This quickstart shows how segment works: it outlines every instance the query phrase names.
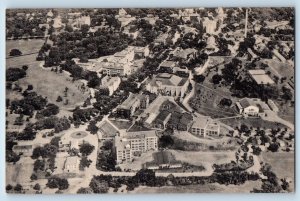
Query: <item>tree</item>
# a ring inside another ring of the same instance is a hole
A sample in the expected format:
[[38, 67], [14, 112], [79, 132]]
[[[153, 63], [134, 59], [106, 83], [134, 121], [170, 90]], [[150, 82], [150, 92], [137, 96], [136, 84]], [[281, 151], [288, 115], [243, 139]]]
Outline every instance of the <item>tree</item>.
[[18, 68], [8, 68], [6, 72], [6, 81], [16, 81], [20, 79], [25, 77], [26, 75], [26, 71], [22, 69]]
[[20, 156], [18, 155], [14, 152], [10, 150], [7, 150], [6, 153], [6, 162], [9, 162], [16, 163], [18, 160], [19, 162]]
[[35, 190], [39, 191], [41, 188], [40, 184], [36, 183], [34, 187], [32, 188]]
[[203, 83], [205, 79], [205, 76], [203, 75], [194, 75], [193, 80], [194, 78], [194, 81], [199, 83]]
[[20, 192], [24, 189], [23, 188], [21, 184], [17, 184], [14, 188], [14, 191], [19, 192]]
[[13, 186], [9, 184], [6, 186], [6, 190], [7, 192], [12, 190], [13, 188]]
[[284, 190], [288, 190], [289, 186], [289, 185], [288, 181], [284, 178], [285, 179], [281, 179], [282, 184], [281, 185], [282, 189]]
[[55, 137], [51, 139], [50, 144], [58, 148], [59, 147], [59, 143], [61, 138], [59, 137]]
[[227, 98], [222, 98], [220, 101], [220, 105], [223, 106], [230, 107], [232, 104], [232, 100]]
[[12, 49], [9, 54], [11, 56], [21, 56], [22, 54], [22, 52], [18, 49]]
[[218, 74], [216, 74], [212, 76], [212, 80], [213, 84], [219, 84], [222, 79], [222, 77]]
[[32, 84], [28, 85], [27, 89], [28, 91], [33, 90], [33, 86], [31, 85]]
[[88, 126], [87, 131], [90, 131], [92, 135], [93, 134], [96, 134], [97, 133], [99, 129], [96, 125], [97, 122], [95, 121], [90, 121], [90, 122]]
[[34, 167], [33, 169], [36, 173], [39, 169], [39, 171], [44, 171], [45, 169], [45, 161], [43, 160], [36, 160], [34, 163]]
[[79, 169], [83, 171], [85, 167], [89, 167], [92, 162], [91, 160], [90, 160], [85, 156], [81, 158], [80, 162]]
[[259, 154], [260, 156], [261, 151], [262, 151], [260, 147], [254, 146], [252, 146], [253, 154], [258, 156]]
[[93, 192], [94, 191], [90, 188], [86, 188], [80, 187], [82, 188], [78, 189], [77, 194], [92, 194]]
[[58, 188], [60, 190], [64, 190], [68, 188], [69, 186], [68, 180], [64, 178], [54, 177], [50, 177], [52, 178], [49, 178], [47, 183], [46, 186], [50, 188]]
[[35, 180], [39, 179], [38, 178], [36, 174], [34, 173], [33, 172], [30, 178], [32, 181]]
[[88, 143], [83, 143], [80, 147], [79, 149], [80, 153], [81, 153], [85, 156], [86, 156], [90, 155], [94, 150], [96, 148], [92, 145]]
[[22, 68], [25, 72], [26, 71], [28, 70], [28, 65], [23, 65]]
[[155, 186], [156, 177], [155, 176], [155, 172], [153, 170], [145, 169], [141, 169], [141, 170], [137, 172], [135, 176], [138, 180], [138, 184], [139, 183], [143, 185], [151, 186]]
[[89, 80], [88, 81], [87, 86], [91, 88], [95, 88], [95, 87], [99, 86], [101, 79], [99, 77], [95, 77]]
[[173, 146], [174, 142], [173, 138], [169, 135], [164, 135], [160, 138], [159, 139], [159, 147], [165, 148]]
[[276, 143], [271, 143], [268, 148], [268, 150], [270, 150], [272, 152], [277, 152], [279, 148], [279, 144], [275, 142]]
[[109, 187], [107, 181], [100, 181], [94, 176], [91, 181], [89, 185], [91, 189], [92, 189], [94, 193], [107, 193], [109, 189]]

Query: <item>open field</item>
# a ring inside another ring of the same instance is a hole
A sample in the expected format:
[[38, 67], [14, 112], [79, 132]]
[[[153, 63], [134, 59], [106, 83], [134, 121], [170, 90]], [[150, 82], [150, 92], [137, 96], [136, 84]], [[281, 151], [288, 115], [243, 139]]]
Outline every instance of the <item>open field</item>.
[[285, 120], [286, 120], [294, 124], [295, 124], [295, 109], [294, 105], [292, 108], [290, 105], [290, 103], [284, 103], [282, 104], [277, 104], [279, 108], [278, 116]]
[[175, 156], [176, 160], [198, 166], [204, 166], [208, 171], [212, 170], [212, 165], [214, 164], [218, 164], [227, 163], [233, 160], [235, 160], [235, 152], [231, 151], [213, 152], [205, 152], [197, 151], [199, 152], [193, 151], [186, 151], [168, 150]]
[[[56, 73], [42, 68], [37, 61], [31, 62], [31, 61], [36, 58], [31, 55], [30, 56], [26, 56], [18, 58], [14, 58], [14, 62], [18, 61], [22, 65], [29, 64], [29, 68], [28, 68], [26, 77], [18, 81], [20, 85], [25, 90], [29, 84], [33, 85], [33, 90], [37, 92], [38, 94], [48, 98], [48, 101], [57, 105], [62, 108], [73, 108], [77, 105], [81, 103], [88, 97], [89, 93], [87, 91], [83, 92], [77, 88], [83, 84], [79, 81], [72, 82], [69, 77], [68, 79], [65, 74]], [[57, 97], [60, 96], [64, 99], [66, 99], [64, 96], [64, 91], [67, 86], [68, 88], [68, 105], [64, 105], [63, 102], [56, 102]], [[20, 67], [18, 65], [13, 67]]]
[[294, 67], [288, 63], [278, 62], [271, 59], [264, 59], [265, 63], [269, 65], [270, 69], [270, 70], [274, 75], [282, 77], [287, 77], [288, 79], [292, 76], [294, 76]]
[[[43, 69], [38, 66], [34, 65], [27, 70], [27, 76], [19, 81], [21, 86], [26, 86], [29, 84], [33, 85], [33, 89], [39, 94], [43, 96], [48, 98], [48, 101], [57, 105], [62, 108], [73, 108], [81, 103], [88, 97], [89, 93], [87, 91], [83, 92], [77, 88], [83, 84], [79, 81], [73, 82], [63, 74], [57, 74], [53, 72]], [[56, 102], [57, 96], [62, 96], [63, 100], [68, 99], [68, 105], [64, 105], [64, 101], [60, 102]], [[68, 97], [64, 97], [64, 91], [67, 86], [68, 88]]]
[[221, 193], [249, 193], [254, 188], [258, 188], [262, 185], [260, 181], [248, 181], [244, 184], [240, 185], [226, 185], [228, 186], [217, 184], [217, 183], [201, 185], [201, 184], [197, 185], [177, 186], [171, 186], [155, 187], [151, 187], [141, 186], [137, 188], [133, 191], [129, 191], [129, 193], [140, 193], [138, 194], [147, 193]]
[[191, 142], [199, 143], [204, 144], [210, 146], [226, 148], [234, 148], [238, 146], [236, 138], [226, 137], [226, 136], [219, 138], [205, 138], [197, 137], [186, 131], [183, 131], [179, 132], [175, 132], [174, 136], [177, 138]]
[[232, 127], [233, 128], [239, 127], [243, 124], [247, 125], [249, 127], [257, 128], [257, 127], [269, 129], [274, 128], [284, 128], [285, 126], [280, 123], [273, 122], [264, 120], [260, 118], [245, 118], [247, 119], [241, 118], [233, 118], [231, 119], [221, 119], [220, 121], [225, 124]]
[[30, 177], [33, 171], [33, 163], [34, 163], [32, 159], [28, 157], [24, 157], [14, 165], [12, 164], [6, 164], [6, 184], [10, 184], [13, 185], [18, 184], [16, 183], [22, 184], [30, 182]]
[[290, 185], [290, 189], [293, 190], [294, 188], [295, 165], [295, 153], [293, 152], [274, 152], [276, 153], [270, 152], [262, 152], [260, 157], [262, 161], [271, 165], [273, 170], [279, 179], [286, 178], [291, 181]]
[[[83, 84], [79, 81], [72, 82], [70, 78], [64, 73], [59, 73], [51, 72], [50, 69], [45, 69], [40, 66], [41, 62], [36, 60], [36, 54], [33, 54], [24, 56], [6, 59], [6, 67], [21, 67], [24, 65], [28, 65], [27, 76], [19, 81], [20, 86], [26, 89], [29, 84], [33, 85], [33, 90], [37, 92], [38, 94], [48, 98], [49, 102], [56, 104], [61, 108], [73, 108], [80, 103], [81, 103], [88, 97], [89, 93], [88, 91], [81, 92], [80, 87]], [[36, 42], [32, 43], [24, 44], [29, 52], [30, 47], [34, 49], [37, 47], [34, 45], [41, 45], [38, 48], [42, 45], [41, 40], [37, 40]], [[62, 96], [63, 100], [68, 98], [68, 105], [64, 105], [63, 102], [56, 102], [57, 96]], [[7, 46], [7, 48], [11, 46], [15, 47], [19, 47], [18, 45], [19, 41], [8, 41], [9, 43]], [[65, 98], [63, 92], [67, 86], [68, 88], [68, 96], [69, 97]]]
[[46, 40], [38, 39], [31, 39], [27, 40], [7, 40], [6, 43], [6, 57], [9, 57], [10, 50], [13, 49], [19, 49], [22, 53], [23, 55], [32, 53], [36, 53], [38, 52], [45, 41]]

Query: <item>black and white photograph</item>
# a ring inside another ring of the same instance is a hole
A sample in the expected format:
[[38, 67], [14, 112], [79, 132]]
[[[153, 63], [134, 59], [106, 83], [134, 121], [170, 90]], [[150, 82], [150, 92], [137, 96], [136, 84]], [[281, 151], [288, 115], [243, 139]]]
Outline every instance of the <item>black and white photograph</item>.
[[5, 15], [6, 25], [5, 29], [6, 39], [5, 68], [5, 140], [5, 191], [9, 194], [143, 194], [180, 193], [295, 193], [295, 13], [295, 7], [179, 7], [174, 8], [7, 8]]

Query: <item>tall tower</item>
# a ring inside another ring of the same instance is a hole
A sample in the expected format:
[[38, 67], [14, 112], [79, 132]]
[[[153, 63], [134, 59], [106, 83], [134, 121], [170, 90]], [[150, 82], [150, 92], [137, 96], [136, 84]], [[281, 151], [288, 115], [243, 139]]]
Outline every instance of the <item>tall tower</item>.
[[248, 19], [248, 7], [246, 10], [245, 22], [245, 26], [244, 37], [247, 38], [247, 33]]

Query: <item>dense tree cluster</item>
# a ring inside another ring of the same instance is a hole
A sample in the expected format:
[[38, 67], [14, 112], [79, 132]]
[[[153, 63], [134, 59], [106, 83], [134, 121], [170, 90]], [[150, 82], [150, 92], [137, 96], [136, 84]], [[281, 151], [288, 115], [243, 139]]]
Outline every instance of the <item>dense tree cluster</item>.
[[36, 117], [38, 119], [45, 117], [49, 117], [53, 115], [55, 115], [59, 113], [59, 107], [57, 105], [50, 103], [45, 106], [47, 107], [37, 112]]
[[105, 141], [100, 149], [99, 153], [98, 151], [97, 161], [96, 165], [97, 169], [105, 171], [116, 171], [116, 159], [114, 147], [112, 141]]
[[13, 37], [14, 39], [24, 37], [32, 38], [33, 37], [43, 37], [46, 30], [46, 26], [40, 26], [40, 24], [44, 24], [46, 23], [46, 19], [45, 17], [47, 13], [47, 10], [43, 9], [45, 10], [40, 10], [39, 12], [34, 15], [27, 16], [26, 13], [30, 13], [34, 11], [32, 10], [27, 10], [23, 12], [20, 12], [20, 10], [9, 10], [6, 14], [6, 28], [7, 32], [6, 33], [6, 37], [9, 38]]
[[59, 190], [63, 190], [68, 189], [69, 185], [68, 180], [64, 178], [54, 177], [50, 177], [52, 178], [49, 178], [47, 183], [46, 186], [50, 188], [58, 188]]
[[84, 143], [80, 146], [79, 150], [80, 152], [83, 156], [87, 156], [89, 155], [94, 151], [95, 147], [92, 145], [88, 143]]
[[25, 77], [26, 75], [26, 70], [25, 70], [21, 68], [8, 68], [6, 72], [6, 81], [16, 81], [20, 79]]
[[14, 113], [19, 114], [27, 115], [31, 117], [32, 117], [34, 110], [39, 110], [43, 109], [46, 105], [47, 103], [47, 99], [39, 95], [38, 96], [36, 92], [27, 92], [23, 93], [24, 98], [19, 100], [15, 100], [11, 101], [10, 108]]
[[239, 185], [244, 183], [249, 180], [255, 181], [259, 179], [259, 175], [254, 173], [249, 173], [242, 171], [232, 171], [220, 173], [214, 173], [208, 177], [198, 177], [194, 176], [188, 177], [175, 177], [171, 174], [167, 177], [162, 177], [156, 176], [154, 170], [143, 169], [138, 171], [135, 176], [129, 177], [121, 176], [123, 177], [114, 177], [110, 175], [106, 175], [94, 176], [91, 181], [89, 186], [93, 191], [95, 193], [107, 193], [109, 188], [110, 187], [116, 189], [120, 188], [122, 184], [127, 186], [127, 190], [131, 191], [135, 188], [141, 185], [146, 186], [153, 187], [170, 186], [193, 185], [197, 184], [216, 183], [228, 185], [231, 184], [235, 185]]
[[79, 30], [72, 32], [62, 32], [54, 38], [51, 39], [56, 41], [56, 46], [51, 47], [50, 50], [49, 55], [45, 57], [45, 66], [48, 67], [59, 65], [61, 61], [68, 60], [75, 58], [80, 58], [83, 62], [85, 57], [87, 59], [97, 58], [103, 56], [111, 55], [124, 49], [130, 44], [132, 43], [132, 39], [127, 36], [127, 35], [120, 32], [112, 32], [106, 29], [100, 29], [92, 34], [88, 33], [86, 34], [91, 34], [87, 37], [84, 37], [85, 33]]
[[262, 179], [262, 184], [260, 189], [253, 188], [253, 192], [258, 193], [276, 193], [283, 192], [287, 190], [288, 190], [289, 185], [287, 181], [284, 179], [281, 180], [281, 185], [278, 178], [274, 172], [272, 170], [270, 165], [268, 164], [264, 164], [261, 169], [262, 174], [266, 177], [267, 177], [266, 179]]
[[71, 125], [70, 124], [69, 120], [65, 117], [61, 118], [55, 116], [51, 116], [49, 117], [40, 119], [35, 123], [35, 127], [37, 130], [50, 129], [54, 129], [54, 132], [57, 133], [62, 131], [65, 130], [69, 129]]

